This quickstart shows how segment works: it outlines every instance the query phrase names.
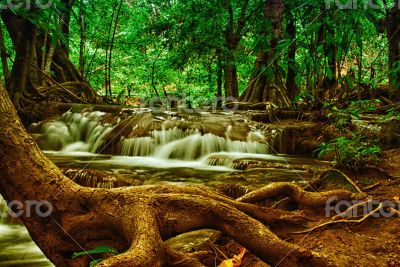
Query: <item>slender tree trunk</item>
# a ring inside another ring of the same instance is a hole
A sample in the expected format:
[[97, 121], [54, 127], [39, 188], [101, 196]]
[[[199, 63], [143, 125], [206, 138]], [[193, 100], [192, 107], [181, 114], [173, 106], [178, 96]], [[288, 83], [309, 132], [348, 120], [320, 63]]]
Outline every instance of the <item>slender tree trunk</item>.
[[67, 56], [69, 56], [69, 47], [70, 29], [71, 11], [72, 7], [74, 4], [75, 0], [62, 0], [63, 4], [64, 10], [62, 10], [61, 23], [61, 30], [64, 36], [64, 42], [62, 42], [62, 47]]
[[296, 41], [296, 32], [295, 19], [293, 14], [291, 10], [287, 10], [286, 12], [288, 20], [286, 30], [287, 35], [289, 39], [293, 43], [289, 46], [287, 56], [288, 67], [286, 79], [286, 83], [287, 93], [290, 100], [293, 101], [297, 94], [296, 77], [297, 72], [296, 71], [296, 48], [297, 50]]
[[[53, 60], [54, 55], [57, 44], [57, 42], [52, 41], [51, 35], [49, 39], [50, 39], [48, 51], [47, 51], [44, 62], [45, 62], [43, 71], [47, 74], [50, 74], [51, 68], [51, 67]], [[49, 36], [49, 34], [46, 34], [46, 36]], [[64, 50], [65, 52], [65, 49]]]
[[107, 83], [109, 87], [109, 94], [112, 98], [112, 88], [111, 77], [112, 59], [112, 54], [114, 46], [115, 37], [119, 21], [120, 14], [123, 2], [123, 0], [120, 0], [115, 18], [114, 27], [111, 39], [111, 43], [109, 49], [108, 71], [108, 83]]
[[222, 95], [222, 91], [223, 73], [222, 58], [221, 51], [220, 49], [217, 49], [217, 97], [221, 97]]
[[117, 5], [117, 3], [116, 1], [113, 5], [111, 18], [108, 30], [107, 37], [106, 46], [105, 53], [106, 51], [105, 60], [104, 74], [105, 92], [106, 98], [108, 101], [108, 97], [112, 98], [111, 94], [109, 97], [109, 89], [110, 85], [109, 84], [108, 74], [109, 62], [108, 64], [109, 57], [110, 41], [113, 24], [115, 13], [115, 9]]
[[387, 12], [386, 22], [387, 26], [387, 37], [389, 44], [389, 70], [390, 72], [389, 77], [390, 91], [389, 93], [391, 98], [399, 98], [400, 94], [399, 89], [400, 91], [400, 1], [396, 0], [394, 7]]
[[84, 3], [80, 3], [79, 11], [79, 15], [80, 35], [80, 44], [79, 63], [79, 70], [82, 76], [84, 76], [85, 64], [85, 53], [86, 33], [86, 14], [85, 7]]
[[225, 97], [230, 97], [237, 98], [238, 96], [238, 83], [237, 68], [233, 58], [233, 55], [229, 55], [225, 58], [224, 75], [224, 81]]
[[164, 49], [162, 49], [157, 55], [153, 62], [152, 66], [151, 79], [151, 84], [154, 91], [159, 101], [160, 100], [161, 102], [160, 96], [156, 87], [155, 76], [156, 63], [159, 58], [161, 55]]
[[225, 40], [227, 51], [224, 57], [224, 81], [225, 97], [239, 98], [239, 92], [237, 68], [235, 60], [235, 56], [238, 46], [243, 35], [243, 30], [246, 25], [247, 21], [246, 13], [247, 13], [249, 4], [249, 0], [244, 0], [240, 10], [240, 14], [236, 22], [234, 20], [234, 11], [230, 0], [225, 0], [225, 5], [228, 12], [229, 18], [227, 28], [225, 32]]
[[335, 29], [331, 27], [326, 27], [325, 42], [325, 58], [327, 58], [330, 75], [326, 76], [325, 78], [325, 82], [324, 84], [326, 89], [332, 89], [337, 83], [337, 79], [338, 75], [337, 70], [337, 61], [336, 57], [337, 51], [337, 47], [335, 43]]

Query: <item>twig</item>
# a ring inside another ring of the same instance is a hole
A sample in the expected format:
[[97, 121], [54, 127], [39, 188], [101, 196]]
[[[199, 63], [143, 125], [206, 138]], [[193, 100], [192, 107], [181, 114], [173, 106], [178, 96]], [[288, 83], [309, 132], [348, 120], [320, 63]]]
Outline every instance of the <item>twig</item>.
[[330, 221], [313, 227], [304, 231], [292, 232], [293, 234], [297, 234], [308, 233], [322, 227], [339, 223], [360, 223], [362, 222], [379, 210], [383, 207], [383, 204], [381, 202], [378, 207], [369, 213], [365, 216], [358, 220], [348, 220], [344, 219], [342, 220]]
[[229, 259], [228, 258], [219, 248], [218, 250], [218, 247], [214, 245], [211, 241], [208, 241], [210, 245], [215, 251], [215, 252], [219, 252], [225, 259]]
[[331, 219], [333, 222], [333, 220], [337, 220], [339, 217], [343, 217], [342, 218], [346, 215], [349, 215], [350, 212], [361, 206], [365, 206], [363, 205], [367, 204], [371, 202], [371, 199], [367, 200], [369, 201], [364, 201], [354, 205], [350, 207], [345, 211], [339, 214], [338, 214]]
[[332, 170], [337, 172], [343, 176], [359, 193], [360, 193], [364, 192], [353, 182], [353, 180], [346, 175], [346, 174], [341, 171], [337, 169], [332, 169]]
[[363, 190], [365, 191], [370, 190], [374, 188], [379, 185], [380, 185], [380, 182], [378, 182], [376, 183], [371, 185], [364, 188]]

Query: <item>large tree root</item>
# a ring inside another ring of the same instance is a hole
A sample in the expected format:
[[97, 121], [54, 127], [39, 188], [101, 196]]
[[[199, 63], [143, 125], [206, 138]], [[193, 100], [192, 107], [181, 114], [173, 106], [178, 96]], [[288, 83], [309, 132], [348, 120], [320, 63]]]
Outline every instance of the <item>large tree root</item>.
[[[99, 225], [107, 225], [108, 232], [113, 233], [118, 232], [124, 242], [123, 246], [110, 242], [126, 252], [101, 262], [98, 266], [162, 266], [168, 263], [169, 254], [163, 245], [162, 241], [179, 234], [194, 230], [206, 228], [219, 230], [236, 240], [265, 262], [276, 265], [280, 263], [284, 266], [309, 266], [324, 261], [313, 253], [281, 240], [259, 221], [252, 218], [229, 204], [213, 199], [213, 192], [203, 190], [201, 194], [194, 194], [192, 187], [163, 186], [163, 190], [168, 193], [149, 192], [148, 188], [143, 187], [113, 190], [91, 193], [86, 200], [80, 200], [80, 204], [84, 206], [90, 205], [93, 210], [87, 214], [75, 216], [68, 213], [68, 220], [62, 220], [58, 223], [80, 244], [90, 244], [87, 249], [91, 248], [94, 244], [101, 245], [108, 244], [103, 235], [101, 244], [99, 244]], [[88, 220], [93, 222], [87, 226], [81, 222]], [[210, 197], [204, 197], [206, 193], [210, 193]], [[62, 249], [57, 254], [66, 253]]]
[[274, 197], [281, 195], [285, 195], [289, 197], [298, 203], [305, 206], [314, 207], [325, 205], [329, 199], [335, 198], [335, 201], [341, 200], [356, 199], [364, 199], [367, 195], [363, 193], [353, 193], [349, 191], [345, 190], [334, 190], [323, 192], [309, 192], [294, 184], [290, 183], [283, 183], [272, 183], [258, 190], [253, 191], [237, 199], [237, 201], [249, 203], [255, 203]]

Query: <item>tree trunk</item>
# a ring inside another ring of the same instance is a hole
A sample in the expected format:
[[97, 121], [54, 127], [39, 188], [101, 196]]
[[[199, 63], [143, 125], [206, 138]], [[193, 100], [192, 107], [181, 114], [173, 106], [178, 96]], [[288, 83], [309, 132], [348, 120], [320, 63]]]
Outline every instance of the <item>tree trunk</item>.
[[112, 88], [111, 77], [112, 59], [112, 53], [113, 51], [115, 38], [116, 32], [118, 25], [120, 14], [123, 2], [123, 0], [120, 0], [117, 10], [115, 19], [113, 32], [111, 38], [111, 43], [109, 49], [108, 69], [108, 78], [107, 76], [108, 81], [107, 83], [109, 87], [109, 94], [112, 100]]
[[286, 87], [288, 96], [291, 101], [293, 101], [297, 94], [296, 77], [296, 48], [297, 50], [296, 43], [296, 29], [295, 18], [291, 10], [287, 10], [286, 12], [288, 20], [286, 28], [286, 32], [289, 39], [292, 43], [290, 45], [288, 49], [287, 57], [287, 61], [288, 67], [286, 79]]
[[246, 25], [247, 21], [246, 14], [248, 10], [249, 0], [244, 0], [240, 10], [240, 14], [236, 22], [234, 20], [234, 12], [231, 1], [229, 0], [225, 3], [229, 18], [228, 24], [225, 33], [225, 40], [227, 51], [224, 58], [224, 82], [225, 98], [231, 98], [228, 102], [233, 100], [232, 98], [239, 98], [239, 91], [237, 69], [235, 61], [235, 56], [238, 46], [243, 35], [243, 30]]
[[[249, 83], [244, 93], [240, 98], [241, 101], [254, 102], [265, 102], [271, 100], [272, 93], [279, 94], [287, 103], [286, 95], [283, 95], [284, 91], [284, 88], [277, 88], [276, 85], [280, 83], [279, 78], [277, 75], [278, 71], [278, 58], [275, 58], [276, 52], [276, 46], [281, 37], [282, 31], [282, 26], [284, 7], [282, 0], [271, 0], [266, 3], [264, 11], [264, 25], [266, 25], [269, 20], [271, 22], [270, 33], [264, 26], [261, 31], [263, 43], [258, 47], [260, 47], [254, 67]], [[267, 38], [268, 34], [272, 35], [268, 44], [264, 43]]]
[[10, 11], [3, 11], [1, 14], [3, 21], [5, 24], [12, 40], [16, 54], [14, 64], [7, 85], [8, 92], [16, 107], [20, 107], [20, 101], [23, 97], [23, 94], [30, 93], [34, 93], [33, 89], [35, 85], [35, 81], [38, 80], [37, 71], [32, 69], [30, 65], [36, 63], [33, 54], [35, 53], [36, 31], [35, 27], [27, 20], [26, 20], [21, 17], [14, 14]]
[[86, 14], [85, 7], [84, 3], [80, 3], [79, 11], [79, 15], [80, 35], [80, 44], [79, 63], [79, 71], [82, 77], [84, 76], [85, 64], [85, 52], [86, 32]]
[[[327, 58], [328, 64], [328, 69], [327, 69], [330, 73], [331, 74], [325, 76], [324, 81], [323, 87], [329, 90], [333, 89], [336, 86], [337, 82], [338, 73], [337, 72], [337, 61], [336, 57], [337, 51], [337, 47], [335, 43], [335, 29], [331, 27], [326, 27], [325, 30], [326, 30], [325, 37], [325, 58]], [[329, 16], [328, 18], [325, 19], [329, 19]]]
[[224, 81], [225, 97], [228, 98], [237, 98], [238, 96], [238, 82], [237, 69], [232, 55], [228, 55], [225, 60], [224, 73]]
[[63, 49], [67, 56], [69, 56], [69, 44], [70, 30], [71, 10], [75, 0], [62, 0], [63, 6], [64, 6], [64, 10], [62, 10], [61, 21], [61, 30], [64, 36], [65, 41], [61, 44]]
[[[80, 186], [65, 177], [51, 161], [47, 159], [24, 129], [4, 88], [0, 84], [0, 131], [4, 134], [0, 135], [0, 192], [6, 201], [18, 201], [25, 204], [14, 211], [22, 212], [20, 218], [27, 228], [32, 238], [50, 260], [58, 267], [69, 266], [87, 266], [93, 256], [86, 256], [76, 260], [69, 258], [73, 252], [91, 249], [101, 245], [113, 246], [122, 254], [108, 258], [96, 266], [184, 266], [170, 263], [171, 254], [177, 254], [164, 246], [163, 241], [175, 235], [197, 229], [205, 228], [218, 230], [232, 237], [261, 259], [273, 265], [288, 266], [327, 266], [326, 261], [312, 252], [281, 240], [262, 223], [271, 223], [290, 218], [291, 213], [269, 208], [260, 207], [250, 204], [266, 195], [273, 197], [283, 192], [303, 205], [319, 205], [335, 195], [340, 199], [347, 199], [355, 194], [342, 190], [320, 193], [305, 192], [291, 183], [281, 183], [276, 187], [270, 187], [243, 197], [243, 202], [236, 201], [214, 192], [202, 186], [186, 186], [168, 185], [129, 187], [114, 189], [93, 189]], [[47, 201], [45, 205], [30, 206], [28, 200]], [[198, 261], [194, 266], [204, 266]], [[182, 255], [180, 261], [189, 258]]]
[[[43, 97], [38, 90], [45, 84], [48, 86], [54, 85], [54, 81], [59, 84], [70, 82], [83, 82], [82, 76], [70, 60], [63, 47], [58, 43], [52, 44], [50, 36], [39, 29], [27, 19], [8, 10], [1, 12], [1, 17], [11, 37], [15, 50], [16, 54], [13, 67], [7, 85], [7, 90], [13, 102], [19, 111], [23, 110], [23, 100], [32, 97]], [[50, 77], [46, 72], [49, 63], [53, 77]], [[43, 53], [44, 49], [48, 53]]]
[[396, 0], [394, 7], [387, 12], [386, 25], [387, 23], [387, 37], [389, 44], [389, 79], [390, 91], [389, 93], [391, 98], [399, 98], [400, 94], [399, 90], [400, 90], [400, 37], [400, 1]]

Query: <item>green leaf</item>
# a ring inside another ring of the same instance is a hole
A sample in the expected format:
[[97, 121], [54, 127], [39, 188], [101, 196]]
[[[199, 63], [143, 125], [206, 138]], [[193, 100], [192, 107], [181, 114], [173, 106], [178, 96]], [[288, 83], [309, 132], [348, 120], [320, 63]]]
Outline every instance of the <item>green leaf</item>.
[[94, 260], [89, 263], [89, 267], [93, 267], [97, 265], [99, 263], [105, 259], [103, 258], [98, 259]]
[[74, 253], [71, 257], [72, 259], [76, 259], [78, 257], [83, 255], [96, 254], [109, 253], [116, 254], [120, 253], [113, 247], [109, 246], [100, 246], [91, 250], [79, 252]]

